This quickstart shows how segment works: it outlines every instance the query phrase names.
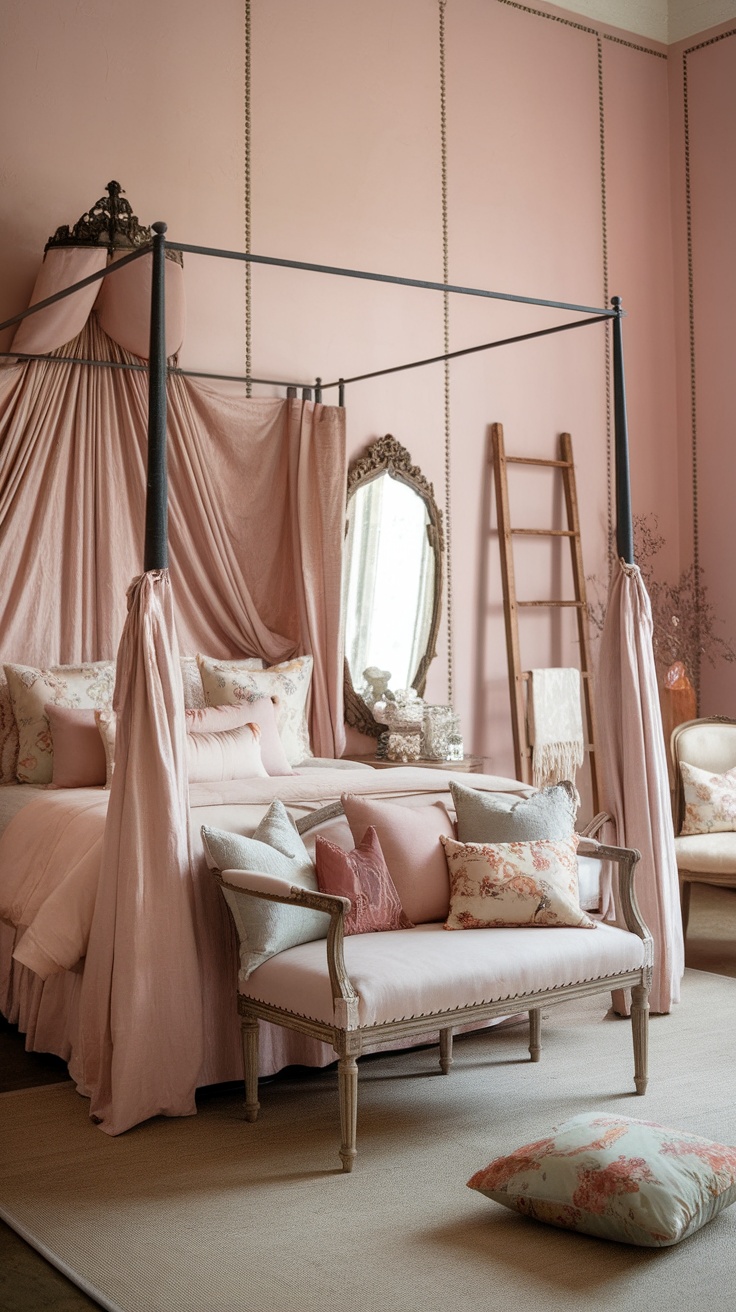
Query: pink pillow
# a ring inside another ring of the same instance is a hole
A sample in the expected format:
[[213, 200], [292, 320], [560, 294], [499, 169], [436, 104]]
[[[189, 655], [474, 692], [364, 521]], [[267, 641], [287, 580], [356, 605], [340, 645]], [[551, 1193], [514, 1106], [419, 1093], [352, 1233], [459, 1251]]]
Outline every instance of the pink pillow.
[[261, 731], [260, 747], [262, 760], [266, 773], [270, 776], [292, 775], [296, 772], [290, 766], [278, 731], [274, 703], [270, 697], [264, 696], [237, 706], [225, 705], [208, 707], [202, 710], [186, 711], [188, 732], [197, 733], [211, 729], [228, 728], [250, 723], [258, 725]]
[[190, 783], [210, 782], [268, 776], [260, 756], [260, 731], [257, 726], [246, 724], [238, 727], [220, 731], [191, 733], [187, 735], [188, 779]]
[[215, 706], [217, 707], [187, 708], [185, 712], [186, 728], [188, 734], [193, 734], [215, 732], [241, 727], [249, 722], [250, 718], [245, 707], [238, 706]]
[[405, 914], [381, 850], [375, 828], [369, 827], [362, 841], [350, 852], [346, 852], [320, 835], [316, 838], [316, 868], [319, 891], [349, 898], [352, 905], [344, 920], [344, 931], [346, 935], [385, 931], [412, 927], [412, 923]]
[[104, 786], [106, 778], [106, 762], [104, 746], [96, 725], [94, 708], [70, 708], [48, 703], [44, 707], [44, 712], [48, 719], [53, 747], [52, 788], [63, 788]]
[[345, 793], [341, 799], [355, 842], [361, 840], [368, 826], [374, 826], [390, 873], [405, 912], [414, 924], [444, 921], [448, 914], [450, 895], [449, 876], [444, 851], [440, 843], [440, 836], [455, 837], [453, 823], [445, 807], [439, 802], [414, 807]]

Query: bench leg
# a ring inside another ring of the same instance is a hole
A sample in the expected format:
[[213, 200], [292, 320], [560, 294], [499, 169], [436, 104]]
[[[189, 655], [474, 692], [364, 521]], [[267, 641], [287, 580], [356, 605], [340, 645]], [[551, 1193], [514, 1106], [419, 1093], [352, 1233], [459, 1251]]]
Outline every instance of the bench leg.
[[529, 1046], [530, 1058], [532, 1062], [538, 1062], [540, 1058], [541, 1048], [541, 1012], [540, 1008], [534, 1008], [529, 1010]]
[[642, 1095], [646, 1092], [648, 1077], [648, 1030], [649, 1008], [649, 988], [645, 985], [634, 985], [631, 991], [631, 1018], [634, 1053], [634, 1080], [637, 1094]]
[[338, 1074], [342, 1144], [340, 1150], [343, 1172], [351, 1172], [356, 1155], [358, 1076], [357, 1059], [351, 1054], [340, 1056], [338, 1063]]
[[447, 1027], [440, 1030], [439, 1035], [439, 1045], [440, 1051], [439, 1055], [440, 1067], [443, 1074], [448, 1073], [453, 1062], [453, 1033], [452, 1028]]
[[241, 1021], [241, 1034], [243, 1053], [245, 1089], [245, 1117], [248, 1122], [254, 1122], [257, 1118], [260, 1106], [258, 1096], [259, 1042], [259, 1023], [257, 1018], [245, 1017]]

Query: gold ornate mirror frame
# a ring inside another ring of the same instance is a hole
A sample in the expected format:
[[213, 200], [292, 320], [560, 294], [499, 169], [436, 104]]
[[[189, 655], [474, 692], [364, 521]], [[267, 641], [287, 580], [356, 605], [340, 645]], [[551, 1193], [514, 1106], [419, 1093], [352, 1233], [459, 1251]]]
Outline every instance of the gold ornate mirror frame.
[[[412, 488], [426, 504], [428, 519], [426, 529], [435, 564], [433, 605], [426, 646], [412, 684], [420, 696], [424, 693], [429, 665], [436, 654], [436, 644], [440, 621], [443, 584], [444, 537], [441, 511], [435, 500], [433, 486], [411, 460], [410, 454], [391, 434], [375, 440], [361, 456], [351, 463], [348, 473], [347, 494], [348, 503], [358, 488], [385, 472]], [[377, 738], [381, 731], [369, 708], [354, 686], [348, 662], [346, 657], [344, 679], [344, 710], [346, 723], [366, 735]]]

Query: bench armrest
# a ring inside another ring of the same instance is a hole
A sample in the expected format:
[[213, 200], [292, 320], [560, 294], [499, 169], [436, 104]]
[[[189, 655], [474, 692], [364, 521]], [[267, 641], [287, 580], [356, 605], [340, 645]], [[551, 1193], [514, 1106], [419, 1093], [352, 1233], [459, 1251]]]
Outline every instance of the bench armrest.
[[226, 870], [221, 873], [213, 872], [220, 887], [232, 894], [325, 912], [330, 918], [326, 941], [327, 964], [336, 1015], [339, 1025], [351, 1028], [350, 1020], [355, 1012], [357, 1018], [357, 996], [346, 971], [343, 948], [344, 938], [344, 917], [351, 907], [350, 899], [309, 889], [270, 875], [239, 870]]
[[578, 855], [594, 856], [604, 860], [611, 860], [617, 867], [618, 882], [621, 910], [626, 928], [650, 944], [650, 954], [653, 950], [653, 942], [651, 934], [641, 915], [634, 888], [634, 882], [636, 867], [641, 858], [641, 854], [638, 850], [603, 844], [590, 837], [581, 837], [578, 849]]

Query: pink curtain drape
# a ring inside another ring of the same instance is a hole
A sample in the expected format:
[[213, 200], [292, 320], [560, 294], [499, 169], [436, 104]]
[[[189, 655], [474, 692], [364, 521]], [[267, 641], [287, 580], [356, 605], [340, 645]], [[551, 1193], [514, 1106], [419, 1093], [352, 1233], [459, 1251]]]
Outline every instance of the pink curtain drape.
[[[173, 376], [168, 385], [170, 570], [176, 598], [176, 623], [181, 650], [220, 657], [261, 656], [269, 663], [311, 651], [315, 665], [311, 723], [313, 749], [319, 756], [339, 756], [344, 748], [340, 627], [340, 580], [346, 485], [345, 418], [342, 409], [293, 400], [247, 398], [242, 387]], [[0, 629], [3, 660], [37, 664], [113, 658], [123, 626], [127, 583], [140, 570], [146, 477], [147, 373], [39, 361], [0, 369]], [[63, 347], [63, 355], [136, 363], [136, 359], [104, 335], [94, 313], [76, 339]]]
[[[21, 322], [13, 338], [12, 349], [25, 354], [46, 353], [57, 350], [79, 335], [94, 307], [104, 332], [123, 348], [144, 359], [148, 358], [152, 267], [152, 258], [149, 252], [118, 271], [33, 314]], [[30, 302], [33, 305], [105, 268], [109, 261], [107, 247], [57, 247], [47, 251], [38, 273]], [[167, 259], [165, 264], [166, 324], [166, 354], [173, 357], [180, 348], [184, 337], [185, 313], [183, 270], [180, 264]], [[119, 252], [112, 257], [114, 262], [128, 252]]]
[[[668, 775], [657, 682], [652, 647], [652, 622], [650, 602], [638, 567], [619, 563], [612, 578], [600, 651], [598, 712], [600, 749], [603, 772], [602, 805], [613, 818], [613, 842], [640, 850], [635, 888], [641, 911], [654, 939], [654, 972], [650, 1003], [654, 1012], [667, 1013], [680, 997], [680, 983], [684, 969], [684, 953]], [[610, 882], [604, 892], [604, 914], [617, 914]], [[617, 1009], [625, 1009], [625, 1000], [617, 994]]]
[[115, 764], [102, 849], [101, 869], [80, 998], [81, 1087], [91, 1098], [90, 1115], [108, 1134], [118, 1134], [154, 1115], [195, 1114], [195, 1091], [202, 1061], [203, 1013], [194, 926], [184, 709], [170, 582], [167, 570], [143, 574], [130, 586], [128, 614], [119, 647], [114, 705], [118, 715]]

